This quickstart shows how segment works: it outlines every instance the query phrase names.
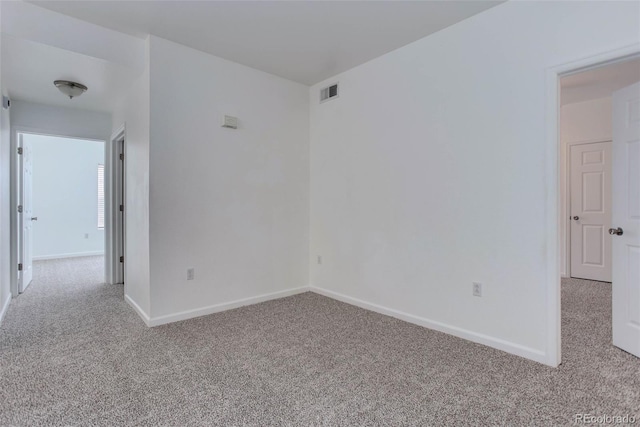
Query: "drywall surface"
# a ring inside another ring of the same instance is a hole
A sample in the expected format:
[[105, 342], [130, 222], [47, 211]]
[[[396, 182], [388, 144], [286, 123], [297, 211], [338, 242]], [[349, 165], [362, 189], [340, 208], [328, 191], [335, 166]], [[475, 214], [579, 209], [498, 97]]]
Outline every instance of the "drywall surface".
[[48, 45], [113, 63], [122, 65], [142, 71], [143, 65], [144, 41], [139, 38], [135, 37], [59, 13], [48, 10], [42, 7], [24, 2], [7, 2], [2, 6], [4, 10], [2, 24], [4, 33], [14, 37]]
[[63, 138], [28, 134], [24, 136], [24, 143], [31, 143], [33, 168], [32, 194], [33, 214], [39, 219], [33, 223], [33, 259], [52, 259], [75, 256], [99, 255], [104, 253], [104, 228], [98, 228], [98, 165], [104, 165], [104, 142], [98, 141]]
[[[638, 42], [640, 4], [628, 2], [508, 2], [314, 86], [310, 89], [311, 109], [311, 284], [344, 299], [384, 310], [414, 321], [549, 364], [556, 358], [548, 352], [547, 294], [553, 290], [547, 279], [547, 254], [557, 243], [547, 239], [546, 114], [547, 69]], [[326, 84], [338, 81], [340, 97], [319, 105], [318, 90]], [[473, 281], [483, 283], [483, 297], [472, 296]]]
[[[5, 109], [0, 106], [0, 322], [3, 316], [5, 308], [7, 307], [11, 298], [10, 279], [10, 183], [10, 109]], [[0, 95], [6, 95], [5, 84], [0, 73]], [[2, 6], [0, 3], [0, 23]], [[0, 47], [2, 35], [0, 31]], [[0, 49], [0, 58], [2, 58], [2, 53]]]
[[612, 111], [611, 98], [607, 97], [578, 103], [563, 105], [560, 111], [560, 138], [561, 142], [560, 163], [560, 176], [561, 216], [563, 220], [560, 225], [561, 243], [561, 273], [562, 277], [568, 277], [570, 270], [568, 257], [570, 242], [569, 230], [570, 226], [570, 215], [567, 196], [568, 192], [568, 155], [569, 151], [568, 144], [582, 142], [596, 142], [612, 140]]
[[10, 277], [10, 110], [5, 110], [0, 107], [0, 318], [2, 309], [6, 305], [11, 298]]
[[579, 142], [589, 142], [610, 140], [612, 137], [612, 105], [611, 97], [608, 97], [589, 101], [564, 105], [561, 109], [560, 127], [561, 141], [564, 144]]
[[[158, 38], [151, 36], [150, 51], [151, 96], [150, 197], [151, 309], [153, 319], [306, 286], [308, 282], [308, 200], [309, 168], [308, 87]], [[221, 127], [223, 115], [238, 116], [239, 126], [236, 130]], [[194, 280], [187, 281], [188, 268], [195, 268]]]
[[110, 114], [79, 109], [48, 105], [16, 100], [12, 100], [11, 113], [11, 129], [25, 130], [57, 136], [100, 140], [107, 141], [111, 133], [112, 119]]
[[129, 302], [133, 302], [148, 318], [150, 311], [149, 210], [149, 155], [150, 133], [150, 89], [148, 53], [147, 48], [144, 71], [134, 82], [127, 95], [120, 103], [114, 112], [112, 128], [114, 132], [125, 124], [125, 211], [125, 281], [124, 290]]

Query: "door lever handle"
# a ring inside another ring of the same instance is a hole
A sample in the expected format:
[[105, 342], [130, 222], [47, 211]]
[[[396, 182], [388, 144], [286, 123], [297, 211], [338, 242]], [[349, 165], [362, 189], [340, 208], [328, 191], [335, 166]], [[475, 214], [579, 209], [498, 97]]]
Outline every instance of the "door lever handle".
[[38, 217], [31, 217], [31, 221], [37, 221], [38, 219]]
[[610, 235], [623, 235], [623, 231], [622, 228], [618, 227], [619, 228], [611, 228], [608, 230]]
[[573, 216], [573, 218], [572, 219], [576, 221], [580, 220], [579, 219], [579, 216]]

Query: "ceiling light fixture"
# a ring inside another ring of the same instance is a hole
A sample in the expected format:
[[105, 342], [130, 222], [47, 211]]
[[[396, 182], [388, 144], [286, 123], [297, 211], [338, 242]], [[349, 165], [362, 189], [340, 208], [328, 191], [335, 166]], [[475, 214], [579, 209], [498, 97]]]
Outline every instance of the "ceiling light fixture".
[[62, 80], [55, 80], [54, 84], [60, 91], [71, 99], [80, 95], [89, 89], [86, 86], [79, 83], [70, 81]]

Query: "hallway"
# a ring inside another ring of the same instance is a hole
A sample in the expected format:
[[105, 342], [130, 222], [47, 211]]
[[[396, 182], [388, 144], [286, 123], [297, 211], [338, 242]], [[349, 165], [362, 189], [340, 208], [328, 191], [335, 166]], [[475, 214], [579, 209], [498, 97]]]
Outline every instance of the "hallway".
[[40, 339], [52, 340], [73, 330], [77, 331], [90, 330], [98, 322], [108, 321], [109, 313], [99, 316], [95, 316], [108, 307], [113, 310], [118, 304], [113, 304], [113, 299], [122, 300], [122, 286], [109, 286], [104, 284], [104, 256], [92, 256], [88, 257], [34, 261], [34, 279], [24, 293], [13, 299], [6, 318], [2, 325], [3, 346], [7, 344], [4, 340], [8, 338], [12, 347], [17, 346], [26, 350], [31, 347], [36, 348], [44, 344]]

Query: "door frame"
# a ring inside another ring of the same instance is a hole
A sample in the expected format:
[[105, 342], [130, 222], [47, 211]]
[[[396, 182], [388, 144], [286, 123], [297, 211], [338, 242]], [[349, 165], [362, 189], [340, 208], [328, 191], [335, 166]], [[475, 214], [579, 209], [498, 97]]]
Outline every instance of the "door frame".
[[[20, 255], [21, 241], [22, 237], [18, 228], [19, 222], [17, 210], [20, 190], [19, 185], [21, 177], [19, 175], [20, 170], [19, 163], [19, 156], [17, 153], [19, 135], [26, 134], [93, 141], [102, 142], [107, 149], [108, 141], [94, 138], [68, 134], [53, 133], [49, 131], [32, 127], [16, 126], [11, 126], [10, 133], [10, 149], [11, 153], [10, 160], [10, 229], [10, 289], [12, 297], [15, 298], [19, 296], [19, 281], [18, 264]], [[105, 180], [111, 179], [107, 175], [108, 168], [107, 164], [112, 163], [105, 155]], [[111, 231], [107, 228], [106, 217], [105, 218], [105, 236]], [[105, 188], [105, 198], [108, 199], [109, 195], [107, 188]]]
[[126, 175], [125, 160], [120, 161], [120, 153], [126, 160], [126, 129], [123, 125], [112, 134], [109, 141], [105, 145], [105, 192], [106, 196], [105, 203], [105, 279], [107, 284], [123, 284], [125, 280], [125, 274], [124, 265], [119, 262], [119, 256], [126, 257], [125, 250], [125, 218], [124, 214], [119, 218], [119, 200], [124, 204]]
[[565, 76], [635, 58], [640, 57], [640, 42], [595, 52], [590, 55], [582, 56], [574, 60], [561, 63], [546, 68], [546, 102], [545, 169], [547, 193], [546, 198], [546, 228], [547, 234], [546, 263], [547, 267], [545, 284], [546, 290], [546, 365], [557, 367], [561, 362], [561, 283], [560, 252], [562, 241], [560, 231], [560, 224], [564, 219], [561, 214], [560, 185], [560, 155], [562, 146], [560, 136], [560, 78]]
[[19, 157], [17, 151], [19, 144], [19, 137], [23, 132], [17, 131], [14, 133], [12, 128], [10, 139], [10, 221], [11, 228], [10, 233], [10, 289], [11, 293], [14, 298], [19, 295], [21, 275], [18, 269], [18, 265], [21, 255], [21, 233], [19, 232], [21, 228], [21, 221], [19, 221], [18, 208], [20, 197], [21, 178], [20, 174], [22, 169], [19, 163]]
[[[567, 150], [565, 154], [565, 189], [564, 206], [566, 215], [562, 219], [565, 223], [565, 236], [566, 240], [565, 251], [565, 273], [567, 278], [571, 278], [571, 220], [570, 220], [572, 188], [571, 187], [571, 150], [572, 146], [601, 143], [612, 142], [612, 137], [607, 138], [597, 138], [579, 141], [570, 142], [566, 143]], [[613, 188], [609, 188], [610, 193]]]

